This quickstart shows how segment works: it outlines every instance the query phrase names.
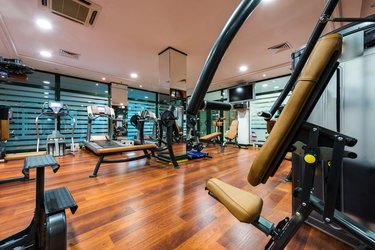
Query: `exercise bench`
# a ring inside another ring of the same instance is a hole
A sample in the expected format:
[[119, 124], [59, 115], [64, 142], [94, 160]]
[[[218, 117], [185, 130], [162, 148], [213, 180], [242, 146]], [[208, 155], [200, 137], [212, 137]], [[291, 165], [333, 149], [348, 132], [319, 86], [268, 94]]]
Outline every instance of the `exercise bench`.
[[213, 144], [215, 147], [216, 143], [219, 143], [220, 145], [220, 137], [222, 133], [220, 132], [213, 132], [215, 133], [208, 134], [204, 136], [200, 137], [200, 140], [208, 142], [207, 143], [207, 147], [210, 145], [208, 144]]

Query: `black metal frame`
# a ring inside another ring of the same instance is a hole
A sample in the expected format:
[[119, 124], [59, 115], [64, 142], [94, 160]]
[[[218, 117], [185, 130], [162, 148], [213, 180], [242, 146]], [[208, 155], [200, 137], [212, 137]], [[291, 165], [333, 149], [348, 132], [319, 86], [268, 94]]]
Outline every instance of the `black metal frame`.
[[[144, 154], [144, 155], [133, 157], [118, 159], [104, 159], [105, 156], [117, 154], [121, 153], [125, 153], [127, 152], [122, 152], [104, 153], [98, 154], [99, 158], [92, 175], [88, 176], [91, 178], [97, 177], [97, 174], [102, 163], [116, 163], [133, 161], [142, 159], [146, 158], [151, 159], [151, 156], [155, 156], [154, 154], [155, 150], [153, 149], [141, 149], [137, 150], [133, 150], [130, 152], [143, 150]], [[150, 150], [150, 152], [147, 151]]]
[[[315, 162], [306, 162], [308, 166], [303, 181], [302, 188], [295, 190], [294, 194], [300, 197], [301, 204], [290, 221], [286, 219], [281, 221], [277, 227], [260, 217], [253, 225], [272, 237], [265, 249], [283, 249], [287, 244], [312, 211], [315, 210], [324, 215], [324, 220], [328, 223], [334, 222], [356, 237], [363, 243], [371, 248], [375, 248], [375, 234], [334, 209], [338, 185], [338, 181], [343, 157], [355, 157], [352, 153], [343, 151], [345, 146], [353, 146], [356, 142], [355, 138], [350, 138], [342, 134], [312, 125], [305, 122], [338, 66], [337, 60], [340, 53], [335, 53], [321, 77], [318, 84], [293, 127], [292, 132], [284, 143], [276, 159], [262, 178], [262, 183], [266, 182], [269, 177], [274, 175], [287, 151], [295, 141], [301, 139], [308, 144], [303, 150], [303, 154], [310, 154], [315, 158], [320, 158], [320, 147], [331, 147], [331, 152], [333, 168], [328, 179], [331, 190], [329, 192], [325, 203], [311, 195], [314, 177]], [[207, 59], [190, 100], [187, 113], [194, 118], [202, 104], [205, 95], [222, 58], [231, 41], [248, 16], [252, 13], [260, 1], [243, 0], [232, 15], [217, 39]], [[303, 54], [283, 91], [271, 108], [270, 112], [261, 112], [261, 116], [268, 120], [273, 116], [295, 84], [311, 53], [322, 33], [339, 0], [329, 0], [326, 5], [310, 37]], [[331, 21], [369, 21], [369, 19], [337, 19]], [[194, 119], [188, 119], [188, 123], [192, 121], [189, 127], [194, 131], [195, 126]], [[305, 126], [310, 127], [307, 134]]]
[[[295, 188], [293, 195], [300, 201], [300, 205], [291, 219], [285, 226], [279, 234], [273, 236], [268, 245], [269, 249], [283, 249], [308, 217], [313, 210], [323, 215], [324, 222], [328, 224], [333, 223], [358, 239], [362, 244], [371, 248], [375, 248], [375, 233], [366, 228], [334, 208], [336, 200], [336, 195], [339, 187], [338, 182], [341, 177], [340, 171], [342, 167], [342, 160], [344, 157], [355, 158], [355, 154], [351, 152], [345, 151], [345, 146], [350, 147], [356, 145], [356, 139], [350, 137], [343, 134], [320, 127], [306, 122], [300, 132], [296, 139], [299, 143], [294, 152], [303, 156], [310, 155], [316, 158], [316, 162], [305, 162], [306, 165], [301, 187]], [[316, 166], [320, 160], [327, 160], [331, 160], [330, 172], [327, 182], [329, 186], [324, 202], [313, 195], [313, 186]]]
[[[0, 250], [15, 249], [55, 249], [62, 250], [66, 249], [67, 242], [66, 238], [67, 232], [67, 227], [65, 211], [66, 208], [70, 208], [71, 212], [74, 214], [78, 208], [69, 191], [64, 187], [46, 191], [44, 191], [45, 167], [51, 167], [54, 173], [58, 172], [59, 165], [51, 155], [26, 158], [24, 169], [36, 168], [36, 196], [34, 216], [29, 226], [25, 229], [7, 238], [0, 241]], [[52, 201], [45, 197], [53, 197]], [[49, 196], [47, 192], [52, 195]]]
[[11, 183], [9, 182], [25, 181], [33, 180], [35, 179], [30, 179], [30, 177], [28, 173], [24, 172], [24, 169], [22, 172], [24, 176], [16, 177], [0, 180], [0, 184]]
[[[174, 168], [180, 168], [176, 158], [180, 158], [185, 156], [175, 156], [173, 148], [173, 136], [176, 118], [171, 110], [167, 110], [162, 113], [162, 114], [159, 120], [159, 134], [158, 143], [157, 158], [162, 161], [171, 162], [172, 162]], [[166, 128], [166, 141], [163, 141], [163, 136], [164, 132], [163, 128]], [[163, 151], [167, 149], [169, 153], [163, 152]], [[166, 148], [162, 145], [165, 144]], [[187, 155], [186, 158], [187, 160]]]

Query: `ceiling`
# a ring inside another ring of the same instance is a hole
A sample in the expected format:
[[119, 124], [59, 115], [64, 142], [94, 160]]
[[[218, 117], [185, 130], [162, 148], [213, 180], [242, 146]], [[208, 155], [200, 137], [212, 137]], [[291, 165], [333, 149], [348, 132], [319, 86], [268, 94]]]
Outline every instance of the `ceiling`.
[[[85, 78], [102, 82], [102, 76], [106, 78], [105, 82], [115, 82], [138, 88], [167, 93], [169, 89], [159, 83], [159, 63], [158, 53], [171, 46], [187, 54], [187, 76], [186, 89], [190, 94], [194, 87], [209, 51], [225, 23], [240, 1], [236, 0], [193, 0], [187, 1], [165, 0], [152, 1], [140, 0], [92, 0], [102, 7], [93, 27], [85, 26], [53, 14], [46, 8], [41, 6], [40, 0], [0, 0], [0, 55], [12, 58], [20, 58], [27, 65], [36, 69]], [[269, 78], [290, 73], [290, 53], [305, 44], [325, 4], [326, 0], [275, 0], [262, 2], [243, 26], [233, 41], [224, 57], [212, 82], [210, 90], [233, 86], [241, 82]], [[375, 0], [340, 0], [333, 17], [352, 17], [367, 16], [375, 13]], [[266, 49], [272, 46], [286, 41], [292, 48], [276, 54]], [[38, 18], [48, 19], [52, 24], [52, 30], [42, 30], [35, 24]], [[59, 48], [80, 54], [79, 60], [59, 56]], [[41, 49], [52, 51], [52, 58], [43, 58], [40, 54]], [[342, 23], [329, 23], [325, 33], [343, 25]], [[239, 73], [239, 65], [248, 65], [248, 71]], [[138, 78], [133, 80], [130, 76], [131, 72], [137, 72]]]

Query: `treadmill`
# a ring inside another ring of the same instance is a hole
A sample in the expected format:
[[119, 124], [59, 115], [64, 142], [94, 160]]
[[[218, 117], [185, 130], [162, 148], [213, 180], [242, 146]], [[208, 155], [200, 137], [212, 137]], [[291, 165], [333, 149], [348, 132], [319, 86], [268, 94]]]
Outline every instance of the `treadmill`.
[[[86, 148], [93, 152], [95, 154], [99, 156], [99, 158], [92, 175], [89, 177], [97, 177], [97, 176], [101, 163], [111, 163], [126, 162], [146, 158], [150, 159], [153, 155], [156, 148], [156, 144], [130, 145], [126, 145], [121, 143], [117, 141], [112, 140], [113, 130], [113, 121], [115, 121], [115, 114], [113, 109], [107, 106], [103, 105], [93, 105], [87, 107], [88, 114], [88, 118], [87, 137], [84, 143]], [[108, 119], [109, 123], [109, 134], [105, 135], [96, 136], [92, 136], [91, 133], [93, 121], [100, 117], [104, 117]], [[133, 152], [134, 151], [143, 151], [144, 155], [138, 155], [131, 157], [126, 156], [122, 158], [110, 159], [103, 159], [107, 156], [114, 154], [129, 152]]]
[[[95, 153], [98, 149], [105, 148], [122, 147], [125, 145], [121, 143], [113, 140], [112, 141], [113, 131], [113, 121], [115, 120], [115, 116], [114, 109], [104, 105], [93, 105], [87, 107], [88, 117], [87, 135], [86, 140], [84, 143], [86, 147]], [[92, 129], [93, 121], [101, 117], [104, 117], [108, 119], [109, 125], [109, 133], [102, 135], [91, 135]]]

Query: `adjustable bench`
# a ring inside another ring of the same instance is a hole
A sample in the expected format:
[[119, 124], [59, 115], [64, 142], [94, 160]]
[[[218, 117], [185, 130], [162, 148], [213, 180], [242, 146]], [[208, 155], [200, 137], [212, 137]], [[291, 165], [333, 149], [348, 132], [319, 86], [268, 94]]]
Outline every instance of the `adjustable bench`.
[[224, 152], [224, 149], [227, 143], [231, 143], [238, 147], [239, 148], [241, 148], [237, 141], [238, 134], [238, 130], [239, 122], [238, 120], [233, 120], [228, 131], [226, 133], [224, 139], [225, 137], [225, 141], [222, 143], [221, 147], [221, 151]]
[[[294, 90], [278, 120], [275, 124], [268, 138], [256, 157], [251, 167], [247, 178], [249, 183], [254, 186], [264, 183], [275, 173], [282, 161], [287, 151], [292, 148], [293, 152], [303, 157], [306, 167], [300, 187], [293, 190], [293, 195], [299, 199], [300, 205], [291, 219], [286, 218], [275, 225], [261, 216], [263, 202], [262, 198], [255, 194], [240, 189], [215, 178], [209, 179], [206, 184], [209, 194], [223, 204], [239, 221], [252, 224], [271, 238], [265, 249], [284, 249], [290, 240], [313, 210], [321, 214], [325, 223], [333, 223], [355, 237], [362, 243], [371, 248], [375, 249], [375, 233], [361, 225], [335, 209], [336, 198], [338, 192], [343, 158], [356, 158], [356, 153], [345, 151], [345, 147], [351, 147], [355, 145], [357, 140], [346, 135], [305, 122], [336, 69], [338, 65], [337, 60], [341, 52], [342, 38], [340, 34], [330, 34], [320, 39], [311, 54], [297, 82]], [[320, 160], [330, 160], [330, 169], [327, 181], [327, 191], [323, 202], [313, 195], [313, 186], [315, 170]]]
[[207, 142], [207, 146], [209, 146], [209, 144], [213, 144], [215, 147], [216, 143], [220, 143], [220, 139], [219, 138], [222, 133], [220, 132], [213, 132], [215, 133], [208, 134], [204, 136], [200, 137], [200, 140], [205, 141]]

